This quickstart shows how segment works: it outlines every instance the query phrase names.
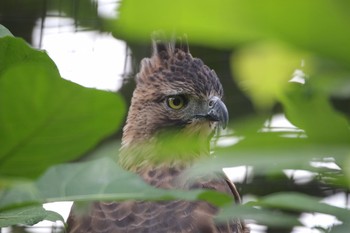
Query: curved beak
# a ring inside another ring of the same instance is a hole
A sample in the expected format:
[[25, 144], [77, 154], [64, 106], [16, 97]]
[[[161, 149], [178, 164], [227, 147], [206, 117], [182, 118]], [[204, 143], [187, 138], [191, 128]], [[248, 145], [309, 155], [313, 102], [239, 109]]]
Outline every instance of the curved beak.
[[209, 106], [207, 116], [208, 119], [212, 121], [217, 121], [222, 128], [225, 129], [228, 123], [229, 115], [228, 116], [228, 111], [225, 104], [223, 103], [219, 97], [213, 96], [209, 101]]

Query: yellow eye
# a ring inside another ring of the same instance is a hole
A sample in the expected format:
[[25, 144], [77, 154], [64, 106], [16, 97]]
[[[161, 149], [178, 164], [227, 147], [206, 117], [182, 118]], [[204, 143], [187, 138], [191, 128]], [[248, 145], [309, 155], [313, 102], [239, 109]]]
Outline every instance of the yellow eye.
[[167, 99], [167, 105], [171, 108], [177, 110], [178, 110], [186, 106], [187, 102], [187, 100], [185, 96], [181, 95], [176, 95], [178, 96], [169, 96]]

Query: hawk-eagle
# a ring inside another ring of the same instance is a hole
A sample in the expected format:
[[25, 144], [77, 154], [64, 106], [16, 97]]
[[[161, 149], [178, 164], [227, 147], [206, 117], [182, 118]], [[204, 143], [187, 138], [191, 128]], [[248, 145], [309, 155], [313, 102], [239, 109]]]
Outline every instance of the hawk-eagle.
[[[146, 182], [158, 188], [169, 189], [196, 189], [201, 188], [215, 190], [232, 195], [240, 202], [239, 195], [234, 185], [223, 174], [201, 178], [191, 182], [185, 179], [183, 173], [198, 159], [209, 155], [209, 141], [217, 127], [226, 127], [228, 119], [228, 113], [225, 105], [222, 100], [223, 88], [215, 72], [203, 63], [200, 59], [192, 57], [189, 51], [187, 43], [170, 43], [155, 39], [153, 43], [153, 54], [151, 58], [142, 59], [140, 71], [137, 75], [137, 84], [133, 94], [130, 108], [128, 114], [126, 124], [123, 130], [122, 145], [119, 157], [119, 163], [123, 168], [136, 173]], [[145, 201], [130, 201], [120, 202], [95, 202], [85, 216], [74, 214], [74, 207], [68, 221], [68, 232], [73, 233], [79, 232], [90, 233], [179, 233], [217, 233], [221, 232], [244, 233], [249, 232], [243, 221], [236, 218], [224, 224], [216, 224], [213, 219], [218, 209], [205, 201], [186, 201], [182, 200], [153, 202]], [[186, 138], [190, 145], [195, 145], [183, 150], [182, 145], [178, 145], [169, 150], [160, 150], [166, 144], [162, 139], [176, 139], [176, 137]]]

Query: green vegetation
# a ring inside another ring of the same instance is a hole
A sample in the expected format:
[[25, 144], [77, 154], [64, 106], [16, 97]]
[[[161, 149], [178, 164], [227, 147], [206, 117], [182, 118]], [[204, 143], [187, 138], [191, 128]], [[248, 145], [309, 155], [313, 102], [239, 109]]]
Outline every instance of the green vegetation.
[[[45, 219], [53, 221], [62, 220], [59, 215], [43, 209], [40, 204], [47, 202], [70, 200], [88, 201], [95, 200], [122, 200], [129, 199], [166, 200], [180, 198], [190, 200], [207, 200], [222, 208], [217, 220], [222, 221], [234, 215], [271, 227], [290, 229], [302, 225], [299, 220], [300, 213], [322, 213], [335, 216], [342, 223], [327, 229], [318, 229], [326, 232], [347, 233], [350, 226], [350, 210], [322, 203], [322, 188], [327, 189], [328, 193], [345, 192], [350, 189], [350, 133], [348, 117], [349, 110], [339, 112], [331, 100], [335, 98], [349, 108], [350, 88], [350, 6], [347, 1], [305, 1], [299, 0], [278, 2], [274, 1], [243, 1], [227, 0], [218, 2], [193, 0], [167, 1], [162, 0], [134, 1], [124, 0], [120, 8], [118, 19], [102, 19], [104, 30], [112, 31], [113, 35], [133, 43], [148, 41], [152, 32], [160, 29], [169, 35], [186, 33], [192, 43], [223, 49], [232, 49], [231, 67], [238, 85], [253, 103], [258, 113], [250, 118], [235, 123], [233, 135], [242, 139], [235, 145], [217, 148], [215, 158], [200, 161], [191, 172], [192, 175], [218, 171], [224, 167], [251, 166], [255, 176], [264, 177], [272, 183], [270, 190], [250, 191], [256, 198], [239, 207], [230, 205], [232, 200], [224, 195], [209, 191], [186, 192], [157, 190], [145, 184], [136, 176], [122, 170], [108, 158], [84, 162], [61, 164], [78, 159], [93, 149], [104, 139], [119, 129], [126, 111], [126, 106], [119, 95], [82, 87], [62, 79], [54, 63], [45, 52], [34, 50], [21, 39], [15, 38], [7, 29], [0, 25], [0, 227], [21, 224], [31, 225]], [[279, 188], [285, 169], [309, 171], [314, 174], [317, 189], [313, 193], [290, 189], [287, 185]], [[271, 110], [277, 103], [281, 105], [288, 120], [302, 130], [303, 134], [284, 131], [272, 132], [262, 130], [264, 121], [269, 119]], [[96, 151], [94, 155], [105, 154], [116, 158], [117, 150], [108, 146]], [[305, 84], [289, 82], [296, 70], [302, 71]], [[339, 169], [314, 164], [327, 164], [330, 160], [341, 168]], [[250, 193], [248, 185], [242, 194]]]

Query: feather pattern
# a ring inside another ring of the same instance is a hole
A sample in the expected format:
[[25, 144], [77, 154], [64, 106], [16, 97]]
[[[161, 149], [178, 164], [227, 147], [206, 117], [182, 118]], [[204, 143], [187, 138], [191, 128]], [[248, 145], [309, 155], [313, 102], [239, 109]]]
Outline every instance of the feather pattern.
[[[227, 179], [223, 173], [201, 178], [191, 181], [184, 176], [186, 169], [190, 169], [195, 160], [204, 156], [209, 156], [209, 141], [213, 131], [218, 127], [218, 123], [205, 115], [210, 107], [209, 101], [213, 99], [221, 101], [223, 90], [220, 82], [216, 74], [198, 58], [193, 58], [189, 51], [186, 37], [176, 43], [167, 43], [155, 36], [153, 40], [153, 54], [151, 58], [142, 59], [140, 71], [137, 75], [137, 85], [133, 95], [122, 139], [122, 146], [119, 157], [119, 164], [126, 169], [135, 172], [147, 183], [157, 188], [190, 190], [195, 189], [209, 189], [232, 195], [239, 204], [240, 197], [233, 183]], [[236, 217], [224, 224], [217, 224], [213, 221], [218, 209], [209, 203], [202, 201], [192, 201], [176, 200], [174, 201], [155, 201], [93, 202], [87, 211], [80, 215], [73, 206], [68, 222], [68, 232], [73, 233], [127, 233], [172, 233], [248, 233], [249, 231], [243, 221]], [[187, 158], [183, 156], [184, 152], [180, 150], [167, 151], [166, 156], [159, 157], [159, 145], [161, 145], [162, 132], [169, 129], [176, 130], [173, 138], [182, 137], [196, 138], [200, 147], [186, 151]], [[186, 96], [188, 104], [182, 109], [178, 110], [171, 109], [165, 104], [169, 96], [180, 96]]]

